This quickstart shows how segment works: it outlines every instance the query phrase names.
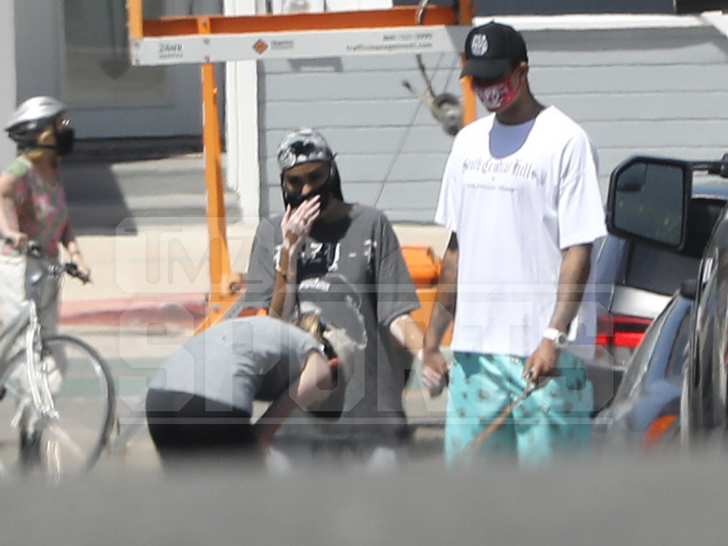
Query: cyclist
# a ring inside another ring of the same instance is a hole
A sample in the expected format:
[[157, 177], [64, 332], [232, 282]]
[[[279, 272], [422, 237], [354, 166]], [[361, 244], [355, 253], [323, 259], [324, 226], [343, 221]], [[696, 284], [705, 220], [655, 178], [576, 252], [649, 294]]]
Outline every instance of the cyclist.
[[[67, 108], [62, 102], [47, 96], [37, 96], [24, 101], [14, 112], [5, 127], [9, 137], [17, 144], [18, 156], [0, 177], [0, 234], [3, 238], [0, 243], [0, 320], [7, 324], [15, 317], [28, 297], [25, 291], [25, 281], [42, 267], [36, 260], [27, 257], [23, 252], [28, 241], [33, 240], [40, 245], [43, 255], [58, 260], [59, 245], [64, 246], [82, 277], [88, 279], [90, 274], [71, 227], [65, 193], [59, 177], [60, 158], [71, 153], [74, 142], [74, 132], [65, 116]], [[47, 336], [57, 333], [58, 313], [58, 282], [44, 284], [41, 296], [41, 324]]]
[[[216, 324], [187, 342], [167, 359], [150, 383], [146, 401], [146, 416], [151, 437], [165, 464], [185, 456], [207, 454], [250, 453], [250, 449], [258, 446], [265, 449], [284, 420], [299, 408], [311, 409], [348, 382], [354, 365], [355, 345], [342, 329], [323, 324], [315, 313], [301, 314], [294, 325], [268, 316], [236, 318]], [[254, 399], [272, 402], [261, 418], [251, 426]]]

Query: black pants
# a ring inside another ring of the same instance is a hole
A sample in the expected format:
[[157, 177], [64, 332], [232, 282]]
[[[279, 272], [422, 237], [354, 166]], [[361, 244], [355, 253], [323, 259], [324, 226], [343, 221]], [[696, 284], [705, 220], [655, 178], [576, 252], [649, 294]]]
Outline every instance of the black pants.
[[146, 401], [146, 414], [149, 431], [156, 448], [164, 464], [188, 461], [194, 459], [224, 456], [239, 460], [240, 457], [248, 457], [257, 455], [257, 446], [248, 412], [226, 406], [208, 399], [186, 393], [149, 390]]

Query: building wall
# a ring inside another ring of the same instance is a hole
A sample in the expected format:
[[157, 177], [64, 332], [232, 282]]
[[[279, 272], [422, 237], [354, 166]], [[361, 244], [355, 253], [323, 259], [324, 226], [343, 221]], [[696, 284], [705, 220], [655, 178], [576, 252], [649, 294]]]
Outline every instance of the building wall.
[[[3, 122], [9, 118], [16, 105], [16, 74], [15, 51], [15, 25], [7, 25], [4, 31], [0, 33], [0, 118]], [[15, 146], [8, 138], [0, 138], [0, 169], [4, 169], [15, 158]], [[0, 21], [6, 21], [13, 22], [15, 17], [14, 2], [0, 2]]]
[[[574, 14], [590, 14], [639, 13], [650, 14], [661, 13], [670, 14], [674, 13], [673, 0], [581, 0], [577, 2], [573, 0], [550, 0], [546, 2], [542, 0], [474, 0], [473, 3], [476, 9], [476, 13], [482, 17], [508, 15], [551, 15]], [[395, 0], [394, 5], [417, 5], [419, 0]], [[430, 2], [432, 4], [447, 5], [442, 1]], [[695, 0], [682, 0], [686, 2]]]
[[[35, 95], [52, 95], [61, 99], [69, 106], [69, 114], [79, 137], [86, 139], [144, 137], [170, 137], [201, 134], [200, 69], [193, 65], [166, 67], [128, 67], [126, 41], [122, 35], [126, 26], [123, 13], [124, 0], [31, 0], [11, 0], [15, 10], [14, 18], [0, 20], [3, 32], [16, 36], [16, 93], [19, 101]], [[192, 0], [185, 2], [170, 0], [148, 0], [145, 4], [153, 13], [171, 15], [220, 12], [222, 0]], [[107, 68], [117, 62], [123, 65], [117, 71]]]
[[[421, 91], [425, 85], [417, 70], [413, 56], [335, 58], [304, 61], [265, 62], [259, 71], [260, 151], [261, 181], [261, 211], [263, 215], [282, 210], [275, 154], [278, 143], [289, 130], [304, 126], [312, 126], [321, 130], [336, 153], [346, 199], [380, 207], [388, 211], [393, 219], [428, 220], [431, 215], [426, 209], [436, 197], [438, 187], [437, 176], [442, 169], [451, 140], [436, 124], [428, 111], [401, 85], [405, 79]], [[425, 64], [432, 69], [438, 66], [433, 83], [436, 93], [446, 88], [458, 92], [458, 71], [454, 54], [424, 57]]]
[[[532, 89], [542, 103], [554, 104], [583, 125], [600, 152], [600, 184], [605, 195], [610, 171], [622, 160], [636, 153], [699, 159], [719, 159], [728, 149], [728, 38], [699, 20], [668, 17], [668, 24], [642, 25], [586, 24], [555, 26], [545, 18], [507, 20], [523, 31], [529, 45]], [[321, 129], [338, 155], [346, 200], [382, 207], [394, 221], [428, 222], [433, 219], [441, 176], [452, 139], [441, 130], [428, 111], [401, 84], [405, 78], [421, 91], [424, 86], [413, 57], [396, 56], [384, 58], [332, 58], [313, 61], [263, 62], [259, 68], [259, 126], [261, 185], [261, 216], [282, 211], [275, 148], [287, 130], [308, 124]], [[459, 94], [457, 59], [455, 54], [423, 57], [436, 93], [445, 90]]]
[[532, 85], [541, 99], [559, 106], [582, 124], [600, 151], [602, 187], [606, 189], [608, 173], [623, 159], [636, 153], [699, 159], [719, 159], [728, 149], [728, 39], [712, 28], [603, 30], [564, 33], [538, 32], [528, 36], [533, 51]]
[[[258, 139], [258, 99], [257, 94], [258, 62], [250, 60], [225, 63], [224, 105], [225, 136], [227, 167], [225, 174], [227, 188], [236, 191], [239, 197], [240, 215], [244, 223], [255, 225], [259, 221], [260, 197], [260, 186], [257, 182], [260, 178], [257, 159], [259, 146]], [[257, 9], [256, 0], [224, 0], [224, 13], [231, 16], [254, 15]]]

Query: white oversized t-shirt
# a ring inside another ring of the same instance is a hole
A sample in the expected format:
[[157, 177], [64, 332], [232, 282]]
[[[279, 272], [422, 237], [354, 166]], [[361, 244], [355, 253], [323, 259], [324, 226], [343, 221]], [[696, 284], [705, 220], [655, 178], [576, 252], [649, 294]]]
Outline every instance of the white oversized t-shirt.
[[[502, 125], [492, 114], [463, 128], [456, 137], [445, 169], [435, 221], [456, 233], [459, 247], [458, 294], [452, 348], [457, 351], [528, 356], [535, 350], [553, 314], [557, 293], [562, 250], [574, 245], [590, 243], [605, 235], [604, 213], [597, 176], [596, 155], [584, 130], [555, 106], [543, 110], [535, 119], [520, 125]], [[587, 296], [571, 329], [572, 351], [587, 357], [592, 352], [595, 327], [594, 303]]]

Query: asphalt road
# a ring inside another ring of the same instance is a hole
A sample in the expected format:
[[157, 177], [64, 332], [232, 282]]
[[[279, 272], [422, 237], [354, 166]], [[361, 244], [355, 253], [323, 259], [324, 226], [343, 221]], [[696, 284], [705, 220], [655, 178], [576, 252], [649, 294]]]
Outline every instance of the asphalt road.
[[445, 472], [439, 463], [409, 468], [395, 475], [376, 476], [321, 470], [278, 479], [237, 466], [190, 467], [188, 472], [171, 474], [107, 473], [57, 487], [23, 483], [4, 486], [0, 502], [3, 544], [108, 545], [288, 544], [305, 545], [427, 545], [460, 544], [582, 546], [586, 544], [683, 546], [725, 544], [728, 481], [724, 456], [706, 456], [700, 459], [673, 458], [623, 460], [556, 467], [536, 472], [496, 466], [468, 472]]

